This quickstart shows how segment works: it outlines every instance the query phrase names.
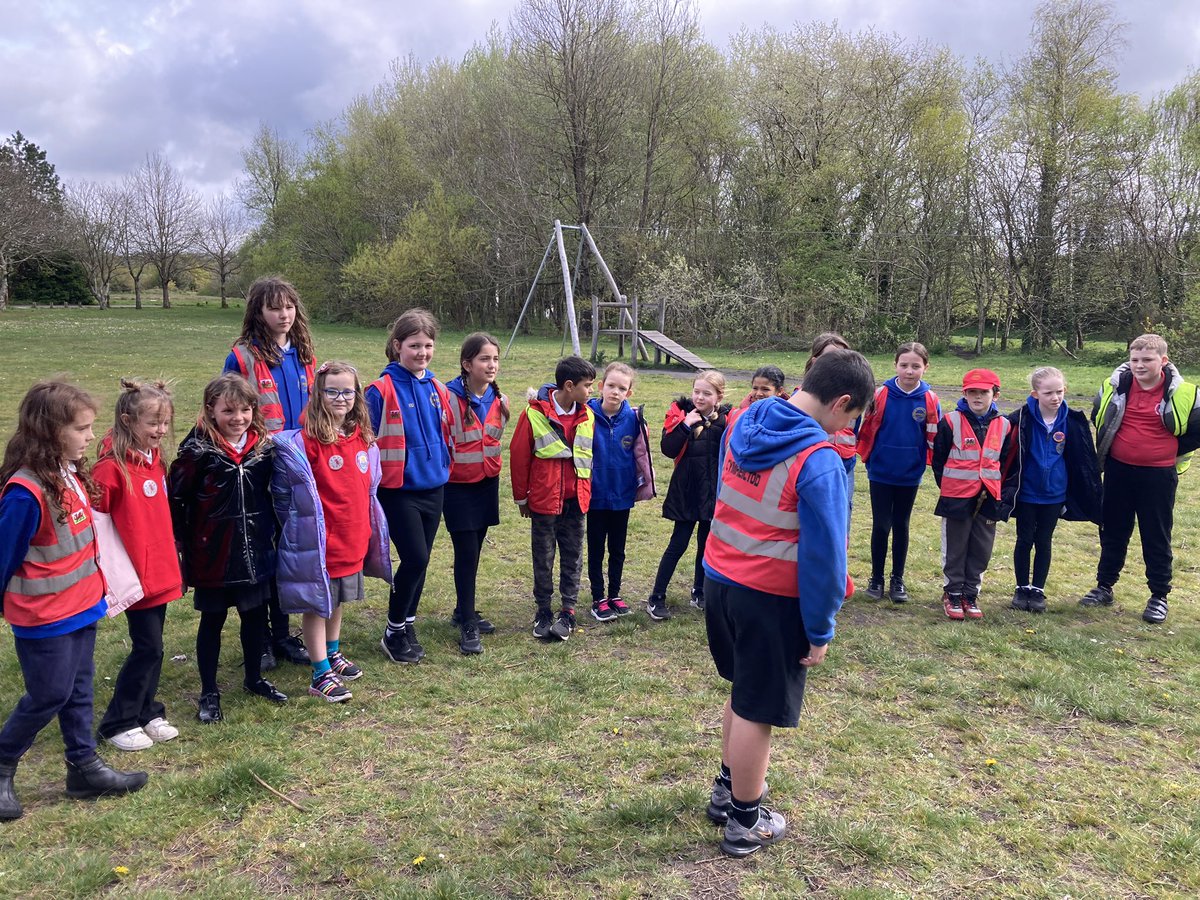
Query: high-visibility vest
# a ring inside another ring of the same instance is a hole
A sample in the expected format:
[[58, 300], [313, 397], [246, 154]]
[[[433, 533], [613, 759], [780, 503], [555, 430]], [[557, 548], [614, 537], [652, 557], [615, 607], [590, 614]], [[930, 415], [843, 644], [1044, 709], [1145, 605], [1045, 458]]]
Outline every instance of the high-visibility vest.
[[[1123, 417], [1127, 393], [1118, 394], [1111, 378], [1103, 383], [1094, 419], [1097, 430], [1097, 442], [1102, 463], [1112, 442], [1112, 438]], [[1187, 382], [1182, 382], [1176, 390], [1170, 392], [1168, 383], [1161, 409], [1161, 420], [1165, 429], [1178, 438], [1186, 432], [1191, 412], [1197, 401], [1197, 385]], [[1177, 456], [1175, 466], [1177, 474], [1183, 474], [1189, 468], [1193, 453], [1189, 452]], [[1108, 422], [1111, 414], [1113, 422]]]
[[63, 491], [62, 504], [65, 520], [60, 523], [58, 511], [52, 509], [46, 498], [42, 481], [29, 469], [19, 469], [5, 485], [21, 485], [30, 491], [39, 502], [40, 522], [24, 558], [9, 581], [3, 597], [3, 615], [14, 626], [35, 627], [63, 620], [92, 607], [106, 594], [105, 582], [99, 568], [90, 506], [69, 486]]
[[[232, 348], [237, 359], [241, 375], [249, 381], [259, 394], [259, 402], [268, 432], [275, 433], [283, 430], [285, 423], [285, 415], [277, 386], [267, 363], [255, 356], [245, 343], [237, 343]], [[315, 387], [314, 368], [312, 362], [305, 364], [304, 382], [300, 386], [303, 391], [307, 392]]]
[[[865, 463], [871, 453], [876, 436], [882, 422], [888, 394], [888, 388], [885, 384], [876, 390], [871, 412], [863, 418], [857, 437], [857, 453]], [[932, 452], [938, 424], [938, 399], [932, 391], [927, 391], [924, 396], [925, 405], [924, 420], [926, 443], [926, 466], [932, 462]]]
[[531, 404], [526, 413], [532, 433], [534, 455], [543, 460], [559, 459], [572, 459], [577, 478], [590, 480], [593, 458], [594, 414], [590, 407], [584, 405], [585, 417], [577, 425], [571, 446], [567, 446], [561, 434], [542, 411]]
[[847, 460], [853, 458], [857, 451], [857, 436], [853, 428], [849, 426], [830, 435], [828, 440], [842, 459]]
[[490, 407], [485, 421], [480, 422], [477, 416], [473, 415], [471, 425], [466, 424], [465, 418], [469, 400], [455, 396], [451, 398], [448, 407], [450, 433], [453, 441], [452, 462], [450, 481], [456, 483], [474, 483], [490, 477], [497, 477], [501, 470], [501, 439], [509, 417], [503, 410], [507, 405], [507, 398], [498, 392]]
[[751, 472], [738, 467], [726, 445], [720, 488], [705, 552], [705, 561], [722, 575], [744, 586], [774, 595], [798, 597], [798, 549], [800, 532], [795, 484], [804, 464], [813, 451], [832, 446], [828, 441], [819, 441], [778, 463], [770, 470]]
[[[403, 486], [406, 455], [406, 445], [401, 405], [391, 377], [385, 373], [371, 385], [380, 393], [383, 405], [379, 426], [376, 436], [379, 450], [382, 476], [379, 486], [387, 488], [399, 488]], [[448, 423], [449, 411], [451, 405], [449, 391], [435, 378], [433, 382], [441, 407], [439, 414], [444, 438], [449, 445], [451, 437]]]
[[1004, 443], [1013, 426], [1007, 417], [998, 415], [991, 420], [981, 448], [974, 430], [959, 410], [953, 410], [944, 415], [952, 430], [953, 443], [942, 473], [941, 496], [952, 498], [971, 498], [978, 495], [980, 483], [994, 499], [999, 500], [1001, 492], [1001, 455]]

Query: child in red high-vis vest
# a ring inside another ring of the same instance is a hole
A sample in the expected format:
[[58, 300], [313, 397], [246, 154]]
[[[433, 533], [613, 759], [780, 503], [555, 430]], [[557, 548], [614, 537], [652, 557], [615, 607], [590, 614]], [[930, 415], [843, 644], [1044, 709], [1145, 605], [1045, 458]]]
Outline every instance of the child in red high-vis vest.
[[934, 514], [942, 518], [942, 551], [944, 582], [943, 607], [948, 619], [983, 618], [978, 599], [982, 577], [992, 556], [997, 520], [1007, 520], [1013, 505], [1004, 488], [1004, 477], [1012, 461], [1015, 444], [1012, 422], [1000, 414], [994, 401], [1000, 390], [1000, 379], [988, 369], [972, 369], [963, 378], [963, 395], [955, 409], [946, 413], [939, 424], [933, 450], [932, 468], [941, 492]]
[[[258, 391], [262, 413], [268, 434], [298, 428], [314, 381], [315, 354], [305, 309], [297, 290], [286, 280], [275, 276], [256, 279], [248, 291], [241, 335], [225, 361], [224, 372], [238, 372]], [[274, 667], [277, 657], [299, 665], [309, 665], [309, 658], [300, 639], [291, 634], [288, 617], [281, 612], [276, 591], [272, 590], [267, 602], [268, 629], [262, 663], [264, 672]]]
[[96, 740], [92, 730], [95, 623], [106, 615], [105, 582], [98, 565], [91, 504], [97, 493], [87, 468], [86, 451], [92, 440], [97, 405], [91, 395], [62, 381], [35, 383], [19, 405], [17, 430], [7, 445], [0, 469], [0, 588], [3, 592], [3, 614], [13, 630], [14, 646], [26, 688], [0, 730], [0, 819], [11, 821], [24, 813], [12, 786], [17, 764], [45, 726], [58, 717], [65, 747], [67, 795], [81, 798], [136, 791], [146, 783], [147, 774], [115, 772], [96, 755]]
[[[862, 417], [858, 417], [854, 422], [828, 437], [841, 458], [846, 472], [847, 486], [847, 520], [848, 526], [852, 516], [857, 454], [857, 429]], [[810, 356], [805, 365], [804, 374], [808, 374], [817, 359], [826, 352], [852, 349], [847, 341], [841, 335], [834, 332], [824, 332], [815, 337], [811, 347]]]
[[509, 400], [495, 384], [499, 369], [500, 348], [497, 340], [489, 334], [477, 332], [467, 336], [460, 349], [460, 375], [446, 384], [451, 399], [447, 407], [453, 444], [450, 477], [445, 487], [443, 513], [454, 550], [454, 574], [456, 605], [453, 620], [460, 630], [459, 646], [463, 654], [482, 653], [481, 633], [491, 633], [496, 629], [476, 610], [476, 584], [480, 555], [490, 526], [499, 524], [499, 478], [502, 465], [501, 440], [510, 415]]
[[386, 628], [380, 644], [386, 656], [396, 663], [417, 663], [426, 655], [416, 633], [416, 614], [423, 590], [429, 559], [443, 510], [444, 488], [450, 477], [452, 441], [449, 424], [450, 393], [429, 367], [433, 358], [438, 329], [437, 319], [425, 309], [415, 308], [405, 312], [393, 323], [385, 349], [389, 362], [381, 374], [366, 390], [370, 421], [378, 442], [382, 471], [378, 497], [386, 515], [390, 535], [400, 560], [392, 582]]
[[97, 732], [120, 750], [136, 751], [178, 737], [178, 731], [166, 718], [166, 708], [156, 695], [163, 661], [163, 632], [167, 604], [183, 595], [183, 587], [178, 555], [172, 536], [172, 521], [160, 444], [170, 429], [174, 411], [171, 394], [163, 382], [141, 382], [122, 379], [112, 430], [105, 436], [93, 474], [101, 493], [95, 508], [109, 515], [125, 546], [134, 551], [130, 556], [144, 597], [124, 611], [131, 650], [115, 681], [113, 695]]

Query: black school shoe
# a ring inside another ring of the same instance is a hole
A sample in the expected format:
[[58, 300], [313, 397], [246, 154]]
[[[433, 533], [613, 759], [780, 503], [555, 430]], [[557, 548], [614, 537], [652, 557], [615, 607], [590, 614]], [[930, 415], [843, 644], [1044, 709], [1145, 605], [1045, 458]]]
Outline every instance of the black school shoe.
[[414, 664], [420, 662], [420, 657], [412, 647], [408, 639], [407, 628], [404, 628], [390, 634], [386, 630], [380, 644], [385, 653], [393, 662], [409, 664]]
[[203, 724], [215, 724], [220, 722], [223, 718], [220, 702], [220, 692], [202, 694], [199, 701], [198, 720]]
[[0, 820], [14, 820], [20, 818], [23, 814], [23, 809], [15, 793], [13, 784], [18, 761], [12, 760], [0, 761]]
[[1151, 596], [1142, 615], [1143, 620], [1151, 624], [1162, 624], [1166, 619], [1168, 615], [1168, 602], [1165, 597]]
[[[482, 634], [492, 634], [496, 630], [494, 624], [477, 612], [476, 613], [476, 624], [478, 631]], [[451, 620], [454, 625], [460, 627], [462, 626], [462, 618], [457, 610], [453, 614]]]
[[255, 683], [243, 683], [244, 690], [249, 693], [279, 704], [285, 703], [288, 699], [287, 695], [278, 690], [272, 683], [264, 678], [260, 678]]
[[460, 626], [460, 639], [459, 644], [461, 653], [464, 655], [481, 654], [484, 650], [480, 639], [480, 632], [474, 623], [467, 623]]
[[908, 602], [909, 596], [902, 577], [893, 576], [890, 581], [888, 594], [889, 598], [893, 603], [900, 604]]
[[1113, 604], [1114, 600], [1114, 594], [1112, 588], [1104, 585], [1098, 585], [1089, 591], [1080, 599], [1079, 604], [1085, 607], [1109, 606]]
[[289, 636], [279, 641], [273, 642], [272, 651], [275, 658], [284, 660], [299, 665], [309, 666], [311, 662], [308, 652], [300, 638]]
[[79, 765], [67, 762], [66, 791], [68, 796], [78, 799], [84, 799], [135, 792], [146, 784], [149, 776], [144, 772], [119, 772], [108, 767], [97, 755], [90, 760]]
[[420, 644], [415, 627], [415, 621], [406, 623], [405, 629], [409, 645], [411, 649], [417, 656], [418, 661], [425, 658], [426, 653], [424, 647]]

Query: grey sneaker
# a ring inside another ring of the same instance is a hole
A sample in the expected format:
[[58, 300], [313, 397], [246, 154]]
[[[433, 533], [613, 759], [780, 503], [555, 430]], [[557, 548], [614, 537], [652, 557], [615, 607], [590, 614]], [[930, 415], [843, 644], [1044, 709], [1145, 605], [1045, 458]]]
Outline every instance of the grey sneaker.
[[865, 590], [865, 594], [872, 599], [878, 600], [882, 598], [883, 594], [883, 582], [882, 578], [871, 578], [868, 582], [867, 588]]
[[[725, 825], [728, 820], [732, 801], [731, 790], [723, 785], [719, 779], [714, 779], [709, 804], [706, 810], [706, 814], [713, 823], [719, 825]], [[766, 802], [768, 791], [768, 784], [764, 781], [760, 802]]]
[[900, 604], [908, 602], [909, 596], [902, 578], [893, 576], [890, 581], [888, 594], [890, 599], [893, 603]]
[[721, 851], [727, 855], [738, 858], [743, 858], [753, 854], [763, 847], [775, 843], [786, 835], [786, 821], [783, 816], [760, 805], [759, 818], [755, 825], [749, 828], [744, 827], [731, 815], [725, 825], [724, 835], [720, 845]]
[[563, 608], [559, 613], [550, 631], [551, 636], [555, 637], [563, 641], [567, 641], [576, 626], [576, 621], [573, 610], [569, 608]]
[[1114, 595], [1111, 587], [1102, 585], [1098, 585], [1083, 596], [1078, 603], [1085, 607], [1110, 606], [1114, 601]]

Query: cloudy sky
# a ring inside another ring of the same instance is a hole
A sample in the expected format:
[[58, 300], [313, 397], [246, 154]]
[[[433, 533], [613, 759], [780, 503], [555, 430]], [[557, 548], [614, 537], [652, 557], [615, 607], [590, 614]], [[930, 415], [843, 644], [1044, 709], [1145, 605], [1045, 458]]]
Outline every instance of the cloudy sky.
[[[133, 0], [0, 0], [0, 138], [19, 130], [44, 149], [64, 179], [114, 179], [134, 169], [148, 151], [162, 150], [193, 184], [207, 192], [225, 189], [239, 173], [241, 149], [262, 120], [302, 143], [307, 128], [336, 117], [349, 101], [386, 78], [390, 61], [413, 53], [418, 59], [459, 58], [495, 24], [506, 28], [515, 0]], [[845, 30], [875, 29], [948, 46], [967, 61], [979, 56], [998, 62], [1020, 56], [1026, 48], [1034, 0], [697, 0], [707, 39], [721, 47], [743, 26], [756, 29], [767, 23], [785, 31], [798, 22], [837, 20]], [[1128, 46], [1120, 63], [1121, 89], [1147, 98], [1176, 84], [1200, 64], [1200, 3], [1195, 0], [1114, 0], [1117, 17], [1127, 23]]]

